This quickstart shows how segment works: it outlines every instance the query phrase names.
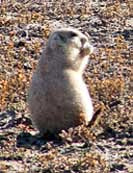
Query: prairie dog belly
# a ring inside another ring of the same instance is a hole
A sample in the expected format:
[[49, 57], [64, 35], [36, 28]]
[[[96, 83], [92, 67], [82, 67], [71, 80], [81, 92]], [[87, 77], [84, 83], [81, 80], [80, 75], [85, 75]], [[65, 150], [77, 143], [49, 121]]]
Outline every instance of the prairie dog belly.
[[70, 85], [69, 88], [71, 88], [73, 93], [72, 94], [73, 98], [74, 96], [75, 104], [77, 104], [77, 107], [81, 108], [81, 112], [84, 113], [85, 117], [85, 121], [88, 122], [92, 119], [93, 113], [93, 107], [90, 95], [85, 83], [84, 82], [82, 76], [77, 73], [73, 72], [74, 73], [70, 72], [70, 76], [68, 71], [69, 81]]

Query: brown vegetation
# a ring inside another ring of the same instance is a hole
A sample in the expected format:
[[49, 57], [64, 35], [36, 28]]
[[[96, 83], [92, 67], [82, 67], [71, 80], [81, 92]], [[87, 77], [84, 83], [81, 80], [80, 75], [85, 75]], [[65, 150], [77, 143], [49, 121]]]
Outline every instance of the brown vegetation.
[[[0, 94], [0, 173], [13, 173], [11, 172], [21, 173], [37, 172], [44, 173], [93, 173], [110, 172], [133, 173], [132, 163], [133, 157], [133, 151], [132, 147], [133, 143], [133, 114], [132, 110], [133, 104], [133, 96], [131, 80], [132, 80], [132, 42], [133, 26], [131, 18], [132, 16], [132, 3], [130, 0], [122, 1], [97, 1], [97, 3], [93, 1], [85, 1], [79, 2], [75, 1], [50, 1], [52, 2], [42, 0], [36, 1], [28, 0], [10, 0], [8, 1], [0, 1]], [[83, 125], [63, 132], [59, 135], [62, 140], [46, 140], [46, 136], [42, 138], [36, 134], [36, 130], [33, 127], [29, 118], [26, 104], [27, 92], [31, 75], [35, 67], [43, 47], [44, 47], [49, 34], [53, 29], [62, 26], [72, 26], [90, 34], [92, 39], [92, 43], [96, 48], [96, 52], [92, 55], [84, 76], [90, 90], [93, 99], [95, 110], [100, 107], [101, 111], [99, 120], [95, 125], [90, 128], [84, 127]]]

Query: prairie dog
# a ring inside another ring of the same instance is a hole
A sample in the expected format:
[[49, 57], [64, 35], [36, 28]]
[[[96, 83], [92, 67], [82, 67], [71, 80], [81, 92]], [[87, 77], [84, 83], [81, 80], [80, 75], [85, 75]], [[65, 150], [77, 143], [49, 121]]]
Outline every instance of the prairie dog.
[[92, 119], [93, 115], [93, 108], [91, 99], [87, 88], [83, 80], [82, 76], [88, 61], [89, 56], [92, 51], [92, 47], [89, 42], [88, 37], [79, 31], [75, 29], [67, 28], [63, 28], [57, 30], [51, 34], [47, 43], [46, 48], [43, 52], [40, 59], [36, 70], [33, 75], [29, 91], [29, 97], [28, 102], [31, 113], [31, 117], [34, 123], [41, 133], [50, 132], [55, 133], [59, 132], [63, 129], [65, 130], [71, 127], [79, 125], [83, 121], [87, 124]]

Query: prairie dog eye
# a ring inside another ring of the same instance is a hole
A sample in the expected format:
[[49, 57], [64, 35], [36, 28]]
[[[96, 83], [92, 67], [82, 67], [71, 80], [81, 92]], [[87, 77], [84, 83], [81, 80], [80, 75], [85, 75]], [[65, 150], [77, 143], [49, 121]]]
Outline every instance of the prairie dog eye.
[[70, 37], [76, 37], [78, 35], [76, 33], [72, 32], [70, 32]]

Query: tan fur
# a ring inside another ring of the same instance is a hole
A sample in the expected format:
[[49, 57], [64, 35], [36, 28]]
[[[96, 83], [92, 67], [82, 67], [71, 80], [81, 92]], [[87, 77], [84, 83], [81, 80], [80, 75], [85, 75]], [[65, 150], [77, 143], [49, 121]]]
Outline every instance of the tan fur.
[[32, 80], [30, 87], [29, 94], [29, 99], [28, 101], [32, 119], [38, 129], [43, 133], [48, 131], [54, 133], [61, 131], [63, 129], [67, 129], [79, 125], [83, 120], [86, 124], [92, 119], [93, 113], [93, 109], [92, 102], [85, 84], [82, 77], [83, 72], [88, 62], [89, 55], [92, 51], [92, 47], [89, 42], [88, 37], [83, 34], [79, 31], [75, 29], [64, 28], [55, 31], [51, 35], [48, 41], [46, 48], [42, 54], [35, 72], [33, 75]]

